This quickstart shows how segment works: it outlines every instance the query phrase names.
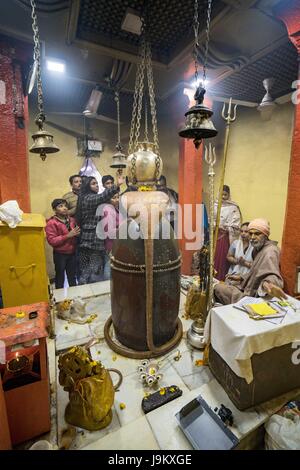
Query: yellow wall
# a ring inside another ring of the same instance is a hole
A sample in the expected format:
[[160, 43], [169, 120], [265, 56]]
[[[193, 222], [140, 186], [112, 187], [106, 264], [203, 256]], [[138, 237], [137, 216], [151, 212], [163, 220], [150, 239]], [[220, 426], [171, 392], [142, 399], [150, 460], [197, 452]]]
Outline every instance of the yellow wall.
[[[288, 103], [283, 105], [277, 106], [270, 121], [263, 121], [258, 111], [254, 108], [237, 107], [237, 120], [231, 126], [225, 178], [224, 183], [230, 186], [232, 199], [239, 204], [245, 222], [254, 218], [261, 217], [267, 218], [270, 222], [271, 228], [271, 239], [276, 240], [281, 244], [282, 233], [284, 222], [292, 135], [294, 108], [292, 104]], [[213, 117], [214, 123], [220, 132], [217, 138], [211, 140], [216, 146], [218, 163], [216, 167], [216, 186], [218, 189], [220, 173], [220, 162], [222, 157], [224, 137], [224, 125], [220, 120], [220, 107], [218, 106]], [[207, 182], [206, 171], [204, 168], [204, 188], [207, 194]]]

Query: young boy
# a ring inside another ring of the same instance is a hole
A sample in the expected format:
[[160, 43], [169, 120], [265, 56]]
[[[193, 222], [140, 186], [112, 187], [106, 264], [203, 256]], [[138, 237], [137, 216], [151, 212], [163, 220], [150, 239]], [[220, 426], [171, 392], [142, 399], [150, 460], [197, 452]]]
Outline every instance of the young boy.
[[53, 256], [55, 267], [56, 276], [55, 279], [55, 288], [62, 288], [64, 285], [64, 278], [65, 270], [67, 275], [69, 286], [76, 286], [76, 261], [75, 256], [76, 242], [76, 238], [80, 233], [80, 228], [77, 226], [74, 218], [68, 216], [68, 212], [67, 201], [64, 199], [54, 199], [51, 204], [55, 214], [47, 222], [45, 230], [48, 243], [53, 247]]

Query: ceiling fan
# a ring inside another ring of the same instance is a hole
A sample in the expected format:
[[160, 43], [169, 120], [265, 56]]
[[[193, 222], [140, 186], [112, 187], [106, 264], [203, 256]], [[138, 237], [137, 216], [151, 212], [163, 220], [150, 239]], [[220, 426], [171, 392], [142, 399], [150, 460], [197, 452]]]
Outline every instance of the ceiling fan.
[[[82, 113], [78, 112], [61, 112], [61, 111], [49, 113], [50, 114], [62, 115], [77, 116], [83, 116], [90, 119], [94, 119], [106, 122], [117, 125], [118, 121], [117, 120], [98, 113], [99, 106], [103, 97], [103, 93], [102, 89], [106, 88], [97, 84], [96, 84], [92, 90], [90, 96]], [[120, 90], [123, 86], [127, 80], [130, 73], [132, 69], [132, 64], [128, 63], [124, 61], [115, 59], [113, 62], [111, 74], [105, 77], [106, 86], [110, 92]], [[85, 79], [83, 83], [91, 84], [91, 82], [88, 83]]]
[[97, 111], [103, 96], [103, 92], [100, 89], [99, 85], [96, 85], [92, 90], [90, 96], [86, 105], [83, 112], [56, 111], [49, 112], [47, 113], [51, 115], [70, 116], [79, 116], [82, 118], [94, 119], [106, 122], [117, 125], [117, 120], [109, 117], [102, 114], [98, 114]]

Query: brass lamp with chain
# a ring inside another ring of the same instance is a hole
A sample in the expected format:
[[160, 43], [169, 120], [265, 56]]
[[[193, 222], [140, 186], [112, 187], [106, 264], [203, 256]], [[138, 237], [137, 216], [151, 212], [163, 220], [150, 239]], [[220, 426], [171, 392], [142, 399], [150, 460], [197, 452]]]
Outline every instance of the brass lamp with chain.
[[43, 126], [46, 119], [44, 112], [43, 95], [41, 75], [40, 50], [39, 32], [37, 20], [35, 0], [31, 0], [32, 14], [32, 24], [34, 43], [34, 63], [36, 66], [37, 82], [38, 108], [39, 112], [35, 120], [35, 122], [38, 127], [38, 131], [32, 135], [33, 143], [29, 150], [30, 152], [39, 154], [43, 162], [46, 158], [47, 154], [58, 152], [60, 150], [54, 143], [52, 134], [44, 130]]
[[120, 128], [120, 99], [119, 92], [117, 89], [115, 92], [115, 99], [117, 110], [117, 118], [118, 136], [118, 140], [116, 145], [116, 149], [117, 151], [112, 157], [112, 162], [110, 166], [112, 168], [116, 168], [117, 170], [117, 174], [120, 175], [123, 173], [123, 169], [127, 167], [126, 160], [126, 156], [123, 152], [123, 148], [121, 143]]
[[[142, 18], [142, 28], [143, 32], [141, 50], [141, 60], [138, 66], [136, 78], [129, 143], [128, 170], [128, 174], [129, 182], [139, 187], [154, 189], [162, 170], [162, 161], [160, 156], [157, 126], [155, 98], [151, 54], [151, 46], [145, 31], [145, 20]], [[145, 92], [145, 139], [141, 142], [139, 138], [144, 94], [144, 83], [148, 81], [148, 89], [153, 136], [153, 142], [149, 142], [148, 136], [147, 113], [147, 96]]]
[[[201, 306], [198, 317], [192, 324], [187, 333], [187, 337], [189, 344], [197, 349], [202, 349], [206, 346], [204, 336], [204, 325], [209, 311], [212, 306], [213, 298], [214, 253], [214, 230], [213, 226], [214, 214], [214, 166], [216, 162], [215, 148], [210, 145], [205, 150], [204, 158], [209, 167], [208, 175], [209, 183], [209, 217], [210, 221], [209, 242], [209, 271], [205, 268], [202, 273], [200, 269], [200, 285], [205, 286], [194, 294], [200, 298], [199, 304]], [[206, 91], [204, 87], [206, 79], [206, 69], [209, 40], [212, 0], [207, 0], [206, 39], [203, 66], [203, 72], [202, 83], [198, 86], [194, 97], [197, 102], [186, 114], [186, 127], [178, 133], [180, 136], [186, 138], [193, 138], [195, 147], [198, 148], [203, 138], [209, 138], [217, 136], [217, 132], [210, 118], [213, 113], [209, 108], [203, 105], [204, 95]], [[195, 0], [194, 7], [194, 23], [195, 43], [194, 47], [195, 69], [195, 81], [198, 82], [198, 61], [199, 39], [198, 2], [199, 1]], [[207, 250], [204, 246], [204, 251], [207, 258]]]
[[208, 50], [210, 27], [212, 0], [207, 1], [206, 37], [206, 39], [203, 67], [203, 74], [202, 81], [198, 86], [198, 64], [199, 42], [199, 31], [198, 6], [198, 0], [195, 0], [194, 9], [194, 24], [193, 26], [195, 38], [194, 50], [195, 72], [195, 83], [197, 84], [197, 88], [194, 97], [197, 103], [196, 105], [191, 107], [185, 114], [186, 118], [185, 127], [179, 131], [179, 136], [188, 139], [193, 139], [194, 145], [198, 149], [203, 138], [209, 138], [217, 136], [217, 132], [210, 118], [213, 114], [212, 110], [203, 104], [205, 92], [206, 69]]

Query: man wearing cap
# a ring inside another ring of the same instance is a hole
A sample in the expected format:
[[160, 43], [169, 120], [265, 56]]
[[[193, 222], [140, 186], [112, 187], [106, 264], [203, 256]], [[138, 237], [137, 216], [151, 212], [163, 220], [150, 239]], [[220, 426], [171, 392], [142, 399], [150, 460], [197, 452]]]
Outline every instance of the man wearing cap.
[[287, 298], [282, 289], [283, 285], [283, 280], [279, 268], [280, 250], [273, 241], [269, 240], [270, 230], [269, 222], [264, 219], [253, 219], [248, 226], [248, 232], [250, 237], [250, 241], [253, 246], [253, 263], [248, 273], [243, 275], [235, 275], [227, 276], [227, 279], [233, 281], [238, 284], [234, 286], [221, 283], [217, 284], [214, 289], [215, 299], [225, 305], [239, 301], [242, 297], [247, 296], [253, 297], [258, 296], [263, 297], [267, 295], [280, 298]]

